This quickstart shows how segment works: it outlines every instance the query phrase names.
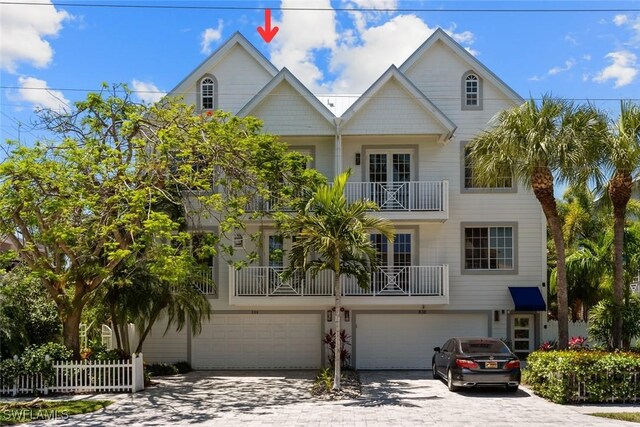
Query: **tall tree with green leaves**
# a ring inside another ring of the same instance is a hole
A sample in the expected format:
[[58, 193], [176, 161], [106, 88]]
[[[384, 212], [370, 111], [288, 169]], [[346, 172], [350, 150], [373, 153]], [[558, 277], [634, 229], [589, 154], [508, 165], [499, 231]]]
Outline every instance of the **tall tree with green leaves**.
[[586, 183], [596, 160], [597, 153], [594, 146], [606, 125], [600, 113], [589, 106], [576, 105], [565, 100], [544, 96], [540, 103], [532, 99], [519, 106], [499, 113], [492, 121], [490, 129], [477, 136], [470, 145], [470, 153], [475, 178], [481, 183], [489, 185], [499, 177], [513, 175], [516, 181], [533, 192], [544, 212], [557, 254], [557, 289], [559, 346], [565, 349], [568, 345], [568, 304], [565, 259], [565, 243], [554, 193], [556, 181]]
[[281, 229], [287, 235], [294, 237], [290, 257], [290, 266], [284, 276], [292, 277], [299, 268], [305, 272], [310, 272], [313, 277], [323, 270], [333, 271], [333, 288], [335, 307], [335, 357], [333, 390], [341, 389], [341, 319], [342, 275], [355, 277], [359, 286], [366, 288], [370, 287], [372, 269], [377, 266], [377, 252], [370, 241], [369, 232], [377, 231], [392, 241], [394, 237], [394, 229], [388, 220], [368, 215], [368, 211], [379, 210], [375, 202], [360, 200], [348, 202], [344, 194], [345, 186], [350, 175], [350, 170], [336, 177], [332, 185], [321, 185], [309, 193], [307, 203], [294, 217], [284, 219]]
[[[622, 101], [619, 118], [611, 123], [610, 130], [607, 138], [601, 139], [601, 152], [603, 156], [605, 170], [608, 175], [607, 193], [613, 208], [614, 228], [614, 260], [613, 293], [614, 304], [621, 309], [624, 303], [624, 243], [625, 223], [627, 207], [631, 198], [634, 178], [640, 176], [640, 105], [629, 101]], [[622, 318], [618, 309], [613, 324], [612, 341], [615, 348], [622, 348]]]
[[222, 237], [229, 230], [242, 229], [248, 205], [257, 197], [286, 201], [288, 196], [301, 185], [306, 159], [297, 153], [288, 153], [288, 147], [275, 137], [262, 133], [260, 121], [251, 117], [239, 118], [223, 112], [206, 115], [196, 115], [194, 108], [174, 99], [167, 99], [150, 106], [133, 102], [126, 87], [116, 86], [99, 93], [92, 93], [68, 112], [41, 111], [42, 126], [53, 134], [55, 142], [41, 141], [30, 147], [12, 144], [8, 155], [0, 165], [0, 235], [6, 235], [15, 247], [22, 261], [40, 281], [47, 294], [56, 305], [63, 328], [64, 343], [79, 357], [79, 326], [83, 309], [93, 294], [110, 278], [121, 263], [132, 259], [145, 264], [156, 278], [164, 283], [178, 283], [184, 275], [181, 260], [189, 250], [187, 226], [197, 227], [197, 218], [215, 217]]

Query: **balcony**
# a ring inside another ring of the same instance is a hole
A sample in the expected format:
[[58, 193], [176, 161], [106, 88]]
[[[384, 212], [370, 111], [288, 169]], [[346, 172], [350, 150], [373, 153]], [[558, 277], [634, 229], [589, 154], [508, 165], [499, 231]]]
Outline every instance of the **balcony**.
[[[350, 202], [360, 199], [373, 200], [381, 210], [375, 214], [389, 219], [420, 220], [444, 222], [448, 219], [449, 181], [422, 181], [389, 183], [367, 182], [348, 182], [345, 189], [345, 196]], [[247, 206], [247, 212], [263, 211], [268, 212], [273, 210], [272, 203], [258, 198]]]
[[[333, 273], [328, 270], [322, 271], [313, 279], [309, 273], [297, 272], [289, 279], [283, 281], [282, 274], [284, 269], [280, 267], [246, 267], [240, 270], [230, 267], [230, 305], [313, 306], [332, 306], [334, 301], [333, 282]], [[361, 290], [354, 278], [343, 277], [343, 304], [349, 306], [401, 304], [448, 304], [448, 284], [449, 278], [448, 265], [431, 266], [381, 267], [372, 272], [370, 288]]]

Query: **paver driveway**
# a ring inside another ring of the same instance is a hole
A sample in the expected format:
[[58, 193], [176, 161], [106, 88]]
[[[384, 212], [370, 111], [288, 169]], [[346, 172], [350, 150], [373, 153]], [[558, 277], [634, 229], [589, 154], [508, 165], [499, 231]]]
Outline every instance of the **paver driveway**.
[[[364, 426], [379, 425], [510, 426], [562, 425], [583, 426], [630, 426], [630, 423], [611, 421], [582, 414], [572, 407], [565, 407], [547, 402], [522, 389], [515, 395], [496, 390], [474, 390], [451, 394], [441, 381], [431, 379], [431, 373], [424, 371], [382, 371], [362, 372], [363, 396], [358, 400], [334, 402], [319, 401], [308, 394], [315, 373], [311, 371], [246, 371], [240, 372], [202, 371], [160, 380], [158, 385], [136, 395], [120, 395], [115, 404], [99, 412], [47, 423], [41, 425], [127, 426], [142, 425], [164, 426], [203, 425], [254, 425], [258, 426], [269, 425], [345, 425]], [[640, 411], [640, 405], [633, 410]]]

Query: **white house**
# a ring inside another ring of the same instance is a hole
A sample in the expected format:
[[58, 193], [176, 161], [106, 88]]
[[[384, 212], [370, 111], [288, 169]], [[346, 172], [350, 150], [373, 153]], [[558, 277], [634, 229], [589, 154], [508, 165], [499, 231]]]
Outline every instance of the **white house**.
[[[170, 95], [181, 95], [200, 110], [219, 109], [262, 118], [267, 132], [277, 134], [294, 149], [312, 156], [314, 167], [330, 178], [350, 167], [353, 171], [347, 196], [371, 198], [381, 206], [379, 214], [393, 220], [398, 235], [392, 244], [379, 235], [371, 235], [386, 264], [373, 274], [372, 288], [364, 292], [348, 279], [344, 283], [345, 328], [351, 337], [352, 365], [359, 369], [405, 369], [430, 368], [433, 347], [442, 345], [450, 336], [492, 336], [511, 340], [516, 350], [527, 353], [540, 343], [541, 330], [546, 323], [546, 228], [542, 212], [532, 193], [518, 186], [508, 175], [489, 188], [474, 188], [473, 171], [465, 162], [465, 146], [498, 111], [523, 103], [522, 98], [442, 30], [436, 30], [401, 67], [392, 66], [343, 112], [335, 108], [354, 100], [337, 96], [321, 99], [313, 94], [287, 69], [278, 70], [240, 34], [236, 34], [177, 85]], [[163, 336], [164, 325], [159, 324], [145, 344], [145, 358], [154, 361], [188, 360], [195, 369], [230, 368], [317, 368], [327, 359], [321, 337], [333, 327], [332, 292], [329, 274], [297, 284], [280, 281], [281, 262], [269, 260], [269, 251], [285, 249], [291, 244], [277, 237], [272, 224], [255, 222], [248, 225], [247, 233], [263, 232], [262, 263], [236, 271], [223, 260], [215, 260], [211, 271], [216, 286], [206, 288], [214, 314], [199, 335], [171, 332]], [[199, 232], [217, 232], [216, 224], [202, 218], [196, 223]], [[240, 256], [252, 241], [239, 234], [233, 240]]]

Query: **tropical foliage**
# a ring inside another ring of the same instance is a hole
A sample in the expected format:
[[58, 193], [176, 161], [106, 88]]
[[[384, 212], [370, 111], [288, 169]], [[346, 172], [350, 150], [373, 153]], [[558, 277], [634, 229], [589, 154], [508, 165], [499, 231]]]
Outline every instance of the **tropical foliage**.
[[525, 187], [531, 189], [541, 206], [548, 223], [557, 256], [557, 293], [559, 336], [559, 345], [565, 349], [568, 344], [568, 295], [565, 265], [565, 239], [554, 193], [556, 182], [567, 182], [586, 183], [592, 172], [591, 168], [597, 160], [597, 151], [593, 146], [604, 131], [605, 124], [601, 114], [588, 106], [576, 105], [570, 102], [545, 96], [540, 103], [532, 99], [519, 106], [499, 113], [494, 119], [490, 129], [476, 137], [470, 145], [470, 157], [474, 170], [474, 176], [480, 184], [490, 185], [497, 177], [513, 175], [516, 181]]
[[[217, 218], [221, 237], [231, 230], [242, 229], [247, 206], [259, 199], [272, 201], [272, 206], [287, 202], [311, 172], [305, 172], [306, 158], [300, 154], [287, 152], [287, 145], [261, 132], [261, 123], [252, 117], [239, 118], [223, 112], [202, 116], [196, 115], [193, 108], [171, 98], [151, 106], [133, 103], [125, 86], [92, 94], [69, 111], [61, 112], [46, 110], [41, 111], [41, 125], [54, 135], [54, 142], [42, 141], [31, 147], [11, 144], [8, 155], [0, 165], [0, 232], [17, 248], [21, 260], [40, 282], [48, 298], [54, 302], [63, 330], [63, 341], [79, 357], [79, 327], [84, 309], [95, 293], [112, 278], [123, 262], [143, 263], [158, 284], [177, 285], [183, 281], [190, 254], [186, 217], [187, 213], [193, 218]], [[190, 228], [198, 228], [197, 220]]]
[[[377, 253], [370, 240], [369, 233], [375, 231], [384, 235], [391, 241], [394, 237], [393, 227], [388, 220], [371, 216], [366, 212], [378, 209], [378, 205], [371, 201], [359, 200], [349, 203], [344, 193], [350, 170], [336, 177], [332, 186], [322, 184], [308, 192], [308, 198], [301, 210], [291, 217], [282, 217], [280, 227], [284, 234], [294, 238], [289, 259], [290, 265], [286, 276], [292, 276], [298, 268], [315, 276], [322, 270], [329, 270], [333, 272], [335, 312], [335, 335], [341, 331], [341, 316], [342, 276], [353, 276], [361, 287], [369, 288], [372, 270], [377, 264]], [[333, 389], [341, 389], [341, 357], [336, 357], [334, 363], [334, 378]], [[336, 337], [335, 342], [334, 354], [342, 355], [342, 340]]]

